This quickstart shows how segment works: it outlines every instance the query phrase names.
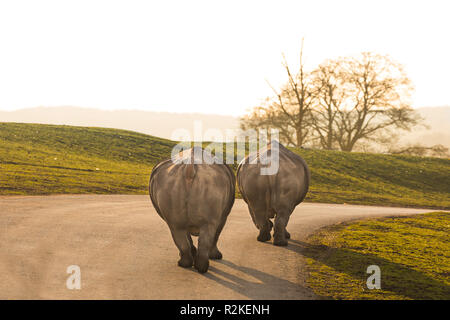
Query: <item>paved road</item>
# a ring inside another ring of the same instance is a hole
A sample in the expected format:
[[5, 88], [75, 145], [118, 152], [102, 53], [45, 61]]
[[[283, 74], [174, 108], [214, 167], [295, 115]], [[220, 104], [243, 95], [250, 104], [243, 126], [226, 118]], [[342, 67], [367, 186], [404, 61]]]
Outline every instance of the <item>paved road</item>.
[[[36, 197], [0, 197], [0, 299], [239, 299], [319, 299], [305, 285], [305, 263], [302, 254], [302, 240], [312, 232], [325, 225], [362, 217], [411, 214], [432, 211], [413, 209], [304, 203], [298, 206], [292, 216], [288, 226], [292, 239], [288, 247], [276, 247], [271, 244], [256, 242], [257, 231], [242, 200], [236, 201], [219, 241], [219, 247], [225, 258], [221, 261], [212, 261], [209, 272], [203, 275], [191, 270], [177, 267], [178, 252], [171, 238], [168, 228], [155, 212], [147, 196], [105, 195], [63, 195]], [[77, 265], [81, 267], [82, 290], [70, 290], [66, 289], [67, 269], [68, 265]]]

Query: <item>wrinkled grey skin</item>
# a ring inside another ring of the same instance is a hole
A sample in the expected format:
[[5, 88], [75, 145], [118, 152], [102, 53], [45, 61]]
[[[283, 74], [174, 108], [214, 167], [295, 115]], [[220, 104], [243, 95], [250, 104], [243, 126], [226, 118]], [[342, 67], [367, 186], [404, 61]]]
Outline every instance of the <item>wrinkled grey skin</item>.
[[[157, 212], [169, 227], [174, 241], [180, 252], [179, 266], [187, 268], [194, 266], [201, 273], [207, 272], [209, 265], [209, 259], [221, 259], [222, 255], [217, 246], [218, 239], [235, 200], [235, 178], [231, 169], [226, 164], [199, 164], [195, 161], [202, 158], [192, 148], [179, 154], [174, 162], [170, 159], [159, 163], [152, 171], [149, 186], [149, 192], [151, 200]], [[191, 235], [199, 236], [198, 245], [198, 251], [194, 246]], [[190, 158], [191, 164], [182, 163]], [[205, 155], [210, 160], [214, 158], [210, 155]], [[197, 147], [201, 153], [204, 150]]]
[[[296, 206], [303, 201], [308, 191], [310, 178], [310, 172], [306, 163], [300, 156], [290, 151], [276, 141], [273, 141], [260, 150], [258, 154], [251, 154], [242, 160], [238, 167], [237, 174], [237, 180], [239, 188], [244, 200], [248, 205], [249, 211], [253, 221], [256, 226], [260, 231], [257, 240], [262, 242], [270, 240], [272, 227], [274, 227], [274, 236], [273, 245], [284, 246], [288, 244], [287, 239], [291, 238], [286, 228], [291, 214]], [[268, 166], [260, 163], [261, 156], [265, 156], [270, 158], [271, 150], [276, 143], [279, 148], [279, 165], [278, 172], [273, 175], [261, 175], [261, 168]], [[274, 224], [269, 220], [275, 217]]]

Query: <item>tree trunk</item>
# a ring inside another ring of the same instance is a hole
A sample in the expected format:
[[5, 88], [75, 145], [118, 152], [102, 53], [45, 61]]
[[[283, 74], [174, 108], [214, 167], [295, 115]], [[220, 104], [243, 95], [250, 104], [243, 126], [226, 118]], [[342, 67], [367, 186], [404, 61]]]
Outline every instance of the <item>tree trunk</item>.
[[297, 128], [296, 132], [297, 144], [296, 146], [299, 147], [301, 147], [303, 143], [303, 135], [302, 130], [301, 128]]

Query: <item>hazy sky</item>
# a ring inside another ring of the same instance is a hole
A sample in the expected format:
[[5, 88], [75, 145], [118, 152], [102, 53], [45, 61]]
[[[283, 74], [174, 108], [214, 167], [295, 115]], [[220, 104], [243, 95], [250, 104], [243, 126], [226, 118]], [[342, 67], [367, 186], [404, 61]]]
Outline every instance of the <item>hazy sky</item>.
[[313, 67], [324, 59], [368, 50], [390, 55], [405, 66], [415, 85], [414, 106], [450, 105], [450, 85], [448, 80], [450, 73], [450, 1], [342, 1], [129, 1], [22, 1], [0, 1], [0, 110], [11, 110], [24, 107], [69, 105], [107, 109], [137, 109], [179, 112], [197, 112], [239, 115], [272, 93], [264, 79], [277, 86], [285, 80], [281, 62], [281, 52], [285, 53], [290, 63], [296, 65], [301, 39], [305, 38], [305, 57], [307, 67]]

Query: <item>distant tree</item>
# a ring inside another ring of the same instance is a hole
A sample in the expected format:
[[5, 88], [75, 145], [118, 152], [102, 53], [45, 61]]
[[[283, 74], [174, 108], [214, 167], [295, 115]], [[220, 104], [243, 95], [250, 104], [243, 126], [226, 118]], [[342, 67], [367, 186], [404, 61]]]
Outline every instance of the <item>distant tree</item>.
[[413, 88], [410, 80], [406, 75], [401, 65], [393, 61], [389, 57], [370, 53], [363, 53], [357, 57], [347, 57], [339, 60], [340, 69], [339, 76], [345, 85], [343, 90], [346, 90], [345, 108], [338, 109], [335, 119], [335, 138], [342, 151], [351, 151], [359, 140], [364, 139], [370, 140], [377, 131], [392, 128], [408, 130], [420, 122], [420, 118], [408, 103]]
[[335, 122], [338, 114], [346, 97], [345, 84], [341, 76], [340, 67], [340, 61], [334, 60], [328, 60], [319, 65], [317, 69], [312, 72], [312, 77], [314, 104], [312, 111], [311, 121], [321, 148], [330, 150], [334, 148], [336, 135], [335, 128], [336, 130]]
[[302, 59], [303, 53], [303, 41], [300, 56], [300, 64], [298, 72], [293, 75], [283, 55], [283, 66], [286, 71], [288, 82], [278, 91], [272, 87], [276, 97], [266, 99], [264, 104], [255, 108], [247, 115], [241, 118], [241, 129], [273, 128], [278, 129], [280, 133], [280, 139], [284, 142], [288, 144], [300, 147], [307, 141], [311, 133], [311, 108], [313, 101], [313, 96], [311, 78], [310, 73], [306, 72], [304, 66]]
[[279, 136], [280, 142], [290, 145], [297, 145], [295, 138], [296, 136], [295, 128], [292, 124], [291, 120], [285, 113], [281, 112], [279, 105], [268, 97], [263, 104], [254, 108], [249, 114], [245, 115], [241, 118], [241, 129], [245, 130], [250, 129], [263, 129], [267, 130], [271, 128], [275, 128], [279, 130]]
[[418, 156], [422, 156], [443, 157], [449, 157], [449, 148], [439, 144], [437, 145], [427, 147], [420, 144], [411, 145], [403, 148], [389, 150], [389, 153], [394, 154], [402, 154]]
[[302, 146], [306, 143], [315, 143], [324, 149], [340, 149], [344, 151], [352, 151], [357, 143], [375, 141], [381, 137], [385, 140], [399, 129], [409, 130], [421, 121], [420, 116], [410, 107], [409, 102], [413, 88], [410, 80], [405, 73], [401, 65], [395, 62], [388, 57], [367, 52], [355, 57], [346, 57], [333, 60], [326, 60], [311, 72], [306, 72], [302, 61], [303, 49], [302, 45], [299, 70], [296, 74], [292, 73], [285, 59], [283, 63], [287, 76], [287, 83], [278, 91], [272, 87], [276, 96], [266, 99], [262, 105], [255, 108], [241, 119], [241, 129], [275, 128], [279, 129], [281, 141], [294, 146]]

